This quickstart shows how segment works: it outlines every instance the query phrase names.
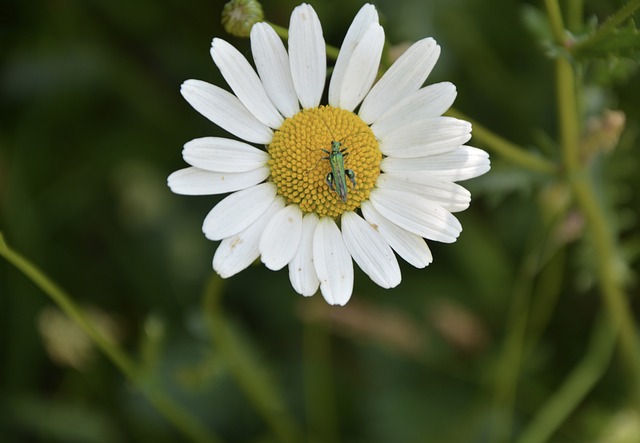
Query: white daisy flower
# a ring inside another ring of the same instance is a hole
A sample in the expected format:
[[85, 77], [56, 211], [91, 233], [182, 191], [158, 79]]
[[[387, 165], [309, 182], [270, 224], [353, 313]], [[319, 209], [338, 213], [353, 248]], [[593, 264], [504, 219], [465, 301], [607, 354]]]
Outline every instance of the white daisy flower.
[[367, 4], [359, 11], [345, 37], [329, 83], [328, 105], [321, 105], [327, 70], [325, 43], [317, 14], [309, 4], [301, 4], [291, 14], [287, 50], [273, 29], [266, 23], [255, 23], [250, 34], [255, 71], [245, 57], [225, 40], [213, 39], [211, 55], [234, 94], [204, 81], [188, 80], [180, 88], [184, 97], [198, 112], [242, 141], [216, 137], [197, 138], [185, 144], [182, 157], [191, 167], [174, 172], [167, 180], [173, 193], [195, 195], [231, 193], [214, 207], [204, 220], [203, 231], [208, 240], [222, 240], [213, 258], [213, 269], [225, 278], [238, 274], [258, 258], [272, 271], [288, 267], [292, 288], [306, 297], [314, 294], [319, 287], [328, 304], [345, 305], [353, 292], [353, 261], [377, 284], [387, 289], [397, 286], [402, 279], [395, 253], [414, 266], [422, 269], [433, 260], [425, 239], [448, 243], [454, 242], [463, 228], [452, 213], [468, 208], [471, 194], [455, 182], [481, 176], [491, 168], [487, 152], [464, 144], [472, 137], [470, 123], [442, 115], [452, 104], [457, 93], [453, 84], [445, 82], [422, 87], [438, 58], [441, 49], [431, 37], [416, 42], [376, 81], [385, 37], [374, 6]]

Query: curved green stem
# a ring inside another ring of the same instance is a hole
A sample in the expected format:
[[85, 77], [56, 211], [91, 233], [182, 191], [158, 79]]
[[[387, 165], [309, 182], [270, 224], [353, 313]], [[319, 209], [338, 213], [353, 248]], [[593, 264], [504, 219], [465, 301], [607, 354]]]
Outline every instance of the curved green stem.
[[521, 274], [514, 289], [508, 316], [503, 347], [497, 366], [494, 391], [494, 419], [491, 429], [492, 434], [489, 441], [496, 443], [509, 442], [511, 438], [513, 423], [513, 414], [516, 391], [522, 365], [526, 331], [530, 305], [530, 286], [528, 279], [533, 276]]
[[603, 318], [600, 318], [593, 332], [587, 352], [565, 381], [546, 402], [518, 439], [516, 443], [543, 443], [548, 441], [550, 437], [579, 405], [582, 401], [604, 374], [611, 360], [615, 343], [615, 332], [610, 323]]
[[511, 441], [514, 407], [521, 368], [529, 348], [526, 338], [527, 331], [529, 327], [532, 307], [534, 284], [541, 271], [551, 258], [554, 246], [554, 241], [551, 233], [555, 225], [549, 220], [539, 231], [535, 231], [529, 240], [528, 252], [524, 257], [518, 271], [514, 284], [508, 316], [508, 322], [505, 328], [505, 337], [504, 342], [495, 373], [494, 400], [494, 412], [495, 416], [490, 441], [497, 443]]
[[551, 174], [557, 172], [557, 168], [555, 164], [550, 161], [529, 152], [523, 148], [509, 141], [494, 133], [455, 109], [451, 108], [446, 114], [458, 118], [463, 119], [472, 123], [473, 129], [473, 137], [488, 149], [493, 152], [502, 156], [507, 160], [517, 165], [529, 170], [542, 173]]
[[531, 354], [540, 340], [552, 317], [555, 307], [560, 299], [565, 275], [567, 255], [567, 248], [563, 245], [555, 245], [559, 247], [551, 253], [549, 257], [549, 261], [541, 271], [533, 293], [532, 298], [535, 302], [532, 306], [529, 320], [525, 353]]
[[616, 274], [616, 267], [618, 263], [614, 238], [605, 218], [603, 210], [596, 201], [595, 193], [580, 158], [579, 143], [580, 129], [576, 95], [575, 72], [568, 59], [560, 57], [556, 59], [557, 94], [560, 124], [560, 135], [566, 172], [574, 197], [584, 216], [595, 247], [598, 259], [596, 262], [602, 297], [614, 324], [619, 329], [622, 348], [634, 378], [640, 378], [640, 344], [638, 340], [636, 327], [626, 298]]
[[619, 262], [615, 249], [615, 243], [603, 213], [594, 196], [594, 191], [591, 185], [584, 176], [575, 176], [570, 181], [575, 197], [587, 221], [589, 230], [593, 241], [598, 259], [596, 264], [603, 300], [615, 326], [619, 330], [622, 350], [636, 384], [640, 378], [640, 345], [637, 334], [637, 330], [626, 295], [620, 285], [616, 269]]
[[289, 414], [272, 384], [260, 366], [251, 355], [245, 344], [233, 332], [225, 316], [221, 306], [222, 290], [223, 283], [220, 277], [214, 274], [205, 290], [203, 303], [205, 315], [212, 339], [223, 357], [237, 383], [243, 390], [256, 409], [261, 415], [279, 441], [291, 443], [301, 441], [301, 432]]
[[94, 343], [123, 374], [131, 383], [135, 385], [158, 411], [179, 430], [194, 442], [205, 443], [221, 443], [220, 439], [211, 433], [200, 423], [178, 404], [160, 390], [159, 386], [145, 384], [139, 375], [141, 370], [120, 348], [97, 330], [84, 313], [68, 295], [32, 263], [9, 247], [0, 232], [0, 255], [13, 265], [35, 284], [67, 315], [87, 334]]
[[41, 271], [24, 257], [9, 247], [0, 233], [0, 253], [3, 257], [17, 268], [30, 280], [39, 287], [47, 295], [53, 300], [55, 304], [77, 324], [105, 354], [122, 373], [129, 379], [133, 381], [137, 379], [137, 370], [136, 366], [121, 350], [98, 331], [92, 324], [79, 307], [77, 307], [70, 297]]

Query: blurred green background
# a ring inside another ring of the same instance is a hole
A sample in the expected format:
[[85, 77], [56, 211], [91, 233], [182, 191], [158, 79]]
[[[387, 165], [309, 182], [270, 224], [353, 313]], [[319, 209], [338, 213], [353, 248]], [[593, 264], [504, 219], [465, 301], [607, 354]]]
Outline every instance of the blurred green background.
[[[226, 442], [279, 442], [278, 433], [236, 381], [233, 363], [205, 324], [202, 302], [216, 245], [203, 237], [200, 223], [218, 198], [174, 196], [166, 186], [166, 176], [185, 165], [179, 152], [189, 139], [222, 133], [181, 98], [178, 86], [189, 77], [225, 85], [209, 55], [210, 40], [218, 35], [250, 54], [248, 41], [228, 36], [220, 26], [221, 1], [8, 0], [0, 8], [0, 227], [9, 245], [32, 260], [89, 312], [95, 324], [118, 342], [144, 369], [142, 378], [167, 393]], [[474, 196], [470, 209], [458, 215], [465, 230], [455, 245], [430, 244], [435, 262], [422, 271], [402, 263], [403, 281], [397, 289], [384, 291], [357, 270], [354, 296], [346, 308], [326, 308], [319, 295], [305, 300], [291, 289], [286, 271], [274, 273], [256, 265], [224, 283], [219, 321], [230, 331], [232, 348], [244, 355], [274, 392], [273, 406], [282, 405], [311, 441], [380, 442], [482, 442], [521, 441], [532, 421], [591, 350], [586, 376], [594, 378], [548, 442], [640, 442], [640, 416], [633, 395], [638, 386], [606, 334], [592, 336], [605, 312], [593, 269], [597, 257], [585, 236], [583, 218], [574, 210], [562, 181], [512, 165], [481, 143], [476, 144], [492, 153], [492, 172], [465, 184]], [[188, 441], [170, 425], [105, 357], [92, 348], [40, 290], [3, 259], [0, 263], [0, 442], [61, 442]], [[500, 135], [554, 161], [559, 159], [553, 62], [546, 54], [543, 3], [509, 0], [376, 1], [388, 41], [395, 45], [432, 35], [442, 47], [442, 55], [428, 82], [451, 81], [458, 87], [457, 109]], [[637, 227], [640, 90], [636, 60], [605, 57], [582, 70], [581, 110], [597, 129], [605, 109], [622, 110], [627, 122], [619, 141], [597, 143], [591, 169], [602, 206], [620, 243], [632, 305], [636, 306], [640, 233]], [[327, 43], [338, 46], [361, 3], [351, 0], [311, 1], [322, 22]], [[264, 3], [267, 20], [286, 27], [295, 2], [282, 0]], [[606, 18], [622, 1], [594, 0], [585, 3], [585, 17]]]

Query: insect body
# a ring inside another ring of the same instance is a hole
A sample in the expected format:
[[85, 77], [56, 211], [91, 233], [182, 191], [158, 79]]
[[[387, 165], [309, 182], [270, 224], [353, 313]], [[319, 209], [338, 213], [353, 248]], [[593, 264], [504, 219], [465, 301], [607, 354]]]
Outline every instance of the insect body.
[[323, 150], [328, 156], [322, 158], [329, 161], [331, 168], [331, 172], [328, 173], [326, 177], [326, 182], [330, 188], [330, 189], [335, 191], [343, 202], [346, 202], [347, 198], [347, 189], [346, 178], [349, 178], [352, 184], [352, 188], [356, 187], [355, 173], [350, 169], [345, 169], [344, 164], [344, 157], [348, 156], [347, 148], [342, 147], [342, 143], [338, 141], [331, 141], [331, 151], [324, 149]]

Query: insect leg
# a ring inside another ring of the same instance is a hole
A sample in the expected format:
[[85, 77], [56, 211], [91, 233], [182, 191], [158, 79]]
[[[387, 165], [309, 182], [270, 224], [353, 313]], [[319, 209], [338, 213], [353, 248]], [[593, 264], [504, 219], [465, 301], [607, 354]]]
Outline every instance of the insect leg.
[[353, 190], [356, 186], [355, 174], [353, 170], [349, 169], [345, 169], [345, 175], [349, 178], [352, 183], [352, 188]]
[[334, 184], [334, 176], [332, 172], [329, 172], [326, 176], [325, 180], [327, 184], [331, 190], [336, 191]]
[[319, 159], [317, 161], [312, 168], [305, 172], [308, 173], [317, 167], [321, 160], [328, 160], [330, 159], [329, 154], [330, 156], [330, 152], [325, 149], [322, 149], [323, 153], [327, 154], [327, 156], [326, 157], [322, 157]]

